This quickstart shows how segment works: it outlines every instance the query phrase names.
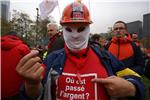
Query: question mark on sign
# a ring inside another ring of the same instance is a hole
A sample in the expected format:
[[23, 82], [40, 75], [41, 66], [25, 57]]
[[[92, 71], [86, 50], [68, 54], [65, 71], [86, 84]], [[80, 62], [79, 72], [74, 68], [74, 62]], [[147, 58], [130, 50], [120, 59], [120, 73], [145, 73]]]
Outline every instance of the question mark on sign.
[[86, 93], [86, 97], [88, 100], [89, 96], [89, 93]]

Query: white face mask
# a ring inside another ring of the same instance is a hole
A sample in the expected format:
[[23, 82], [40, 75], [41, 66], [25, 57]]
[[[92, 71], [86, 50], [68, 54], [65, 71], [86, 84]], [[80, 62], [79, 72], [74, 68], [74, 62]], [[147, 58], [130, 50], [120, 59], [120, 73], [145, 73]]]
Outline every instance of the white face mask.
[[87, 47], [88, 43], [89, 36], [90, 32], [90, 30], [89, 26], [81, 26], [77, 27], [73, 26], [64, 26], [63, 29], [63, 34], [65, 42], [68, 48], [74, 51], [81, 50], [81, 49], [85, 49]]

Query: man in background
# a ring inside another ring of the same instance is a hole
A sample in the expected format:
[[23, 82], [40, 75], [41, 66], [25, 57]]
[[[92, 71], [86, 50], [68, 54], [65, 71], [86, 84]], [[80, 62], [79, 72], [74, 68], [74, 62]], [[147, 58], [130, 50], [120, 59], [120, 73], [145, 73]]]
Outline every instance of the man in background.
[[48, 54], [52, 52], [53, 51], [58, 50], [64, 47], [64, 41], [62, 35], [61, 31], [60, 33], [59, 30], [58, 25], [55, 23], [48, 23], [47, 26], [47, 33], [49, 37], [48, 50]]
[[141, 51], [139, 46], [136, 45], [135, 42], [133, 42], [131, 38], [129, 33], [128, 32], [126, 23], [122, 21], [118, 21], [114, 24], [113, 29], [113, 35], [114, 35], [111, 41], [108, 45], [108, 51], [109, 51], [117, 58], [124, 63], [125, 66], [132, 69], [133, 70], [142, 75], [144, 70], [144, 59]]

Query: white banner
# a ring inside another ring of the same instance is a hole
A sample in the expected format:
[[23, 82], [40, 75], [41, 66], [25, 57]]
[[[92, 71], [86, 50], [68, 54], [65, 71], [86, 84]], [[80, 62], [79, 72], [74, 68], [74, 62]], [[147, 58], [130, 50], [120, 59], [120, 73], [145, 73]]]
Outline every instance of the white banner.
[[40, 15], [42, 19], [46, 19], [49, 15], [54, 9], [58, 4], [58, 1], [56, 0], [46, 0], [42, 1], [39, 5], [40, 11]]

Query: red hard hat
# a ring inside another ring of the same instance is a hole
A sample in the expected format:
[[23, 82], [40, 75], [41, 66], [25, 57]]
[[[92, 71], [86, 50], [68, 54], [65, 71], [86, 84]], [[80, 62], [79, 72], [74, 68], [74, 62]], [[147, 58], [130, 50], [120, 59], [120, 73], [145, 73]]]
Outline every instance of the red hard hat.
[[87, 8], [83, 3], [75, 2], [72, 3], [65, 7], [65, 9], [64, 9], [62, 17], [60, 21], [60, 24], [71, 23], [86, 23], [91, 24], [92, 22], [90, 18], [89, 10]]

